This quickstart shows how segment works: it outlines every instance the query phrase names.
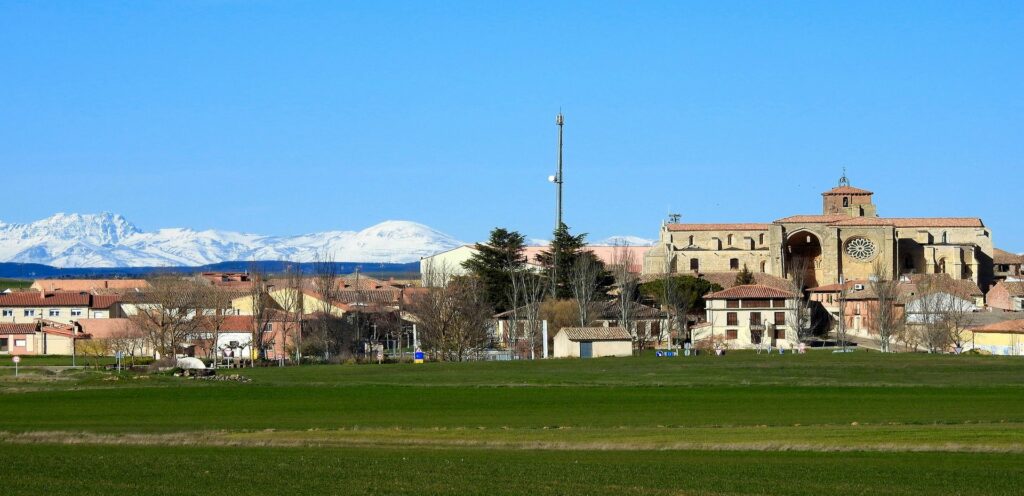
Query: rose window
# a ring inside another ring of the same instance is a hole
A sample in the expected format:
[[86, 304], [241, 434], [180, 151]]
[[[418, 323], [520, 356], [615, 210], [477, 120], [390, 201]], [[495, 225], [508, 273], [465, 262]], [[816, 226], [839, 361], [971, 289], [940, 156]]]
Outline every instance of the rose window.
[[846, 253], [852, 258], [861, 261], [867, 261], [874, 257], [876, 253], [876, 245], [871, 241], [865, 238], [854, 238], [847, 243], [846, 248]]

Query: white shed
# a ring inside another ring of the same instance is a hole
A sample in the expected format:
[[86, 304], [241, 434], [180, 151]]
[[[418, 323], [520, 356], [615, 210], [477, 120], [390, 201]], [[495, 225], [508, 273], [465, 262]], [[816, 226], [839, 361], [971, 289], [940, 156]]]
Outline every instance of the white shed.
[[589, 358], [608, 356], [632, 356], [633, 344], [631, 334], [622, 327], [567, 327], [561, 329], [554, 338], [554, 358], [570, 357]]

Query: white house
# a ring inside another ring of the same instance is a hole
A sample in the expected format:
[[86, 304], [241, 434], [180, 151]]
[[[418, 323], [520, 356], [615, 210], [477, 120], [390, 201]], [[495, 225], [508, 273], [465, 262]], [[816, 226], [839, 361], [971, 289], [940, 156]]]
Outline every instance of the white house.
[[631, 334], [622, 327], [567, 327], [560, 330], [554, 338], [554, 358], [574, 357], [583, 358], [592, 358], [610, 356], [632, 356], [633, 348], [633, 342]]

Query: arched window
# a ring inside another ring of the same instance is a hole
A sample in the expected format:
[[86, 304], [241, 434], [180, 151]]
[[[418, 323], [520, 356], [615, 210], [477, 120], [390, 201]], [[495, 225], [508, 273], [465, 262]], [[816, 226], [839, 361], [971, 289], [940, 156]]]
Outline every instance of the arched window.
[[761, 261], [760, 264], [760, 272], [765, 273], [766, 271], [766, 263], [765, 261]]

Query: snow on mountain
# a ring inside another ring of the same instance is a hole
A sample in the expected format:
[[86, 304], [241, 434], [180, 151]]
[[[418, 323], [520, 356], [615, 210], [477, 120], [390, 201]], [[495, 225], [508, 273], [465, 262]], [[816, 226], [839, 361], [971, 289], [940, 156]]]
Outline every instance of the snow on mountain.
[[417, 261], [421, 257], [459, 246], [462, 242], [427, 226], [409, 221], [386, 221], [359, 231], [331, 231], [293, 236], [268, 236], [228, 231], [208, 230], [200, 231], [184, 228], [161, 229], [153, 232], [143, 232], [120, 215], [108, 213], [94, 214], [60, 214], [28, 224], [7, 224], [0, 221], [0, 261], [43, 264], [65, 267], [194, 266], [226, 261], [249, 260], [287, 260], [301, 262], [313, 261], [321, 254], [340, 262], [381, 262], [400, 263]]
[[613, 245], [636, 246], [651, 246], [655, 244], [654, 240], [647, 239], [635, 236], [625, 235], [621, 235], [617, 236], [612, 236], [591, 244], [600, 245]]

